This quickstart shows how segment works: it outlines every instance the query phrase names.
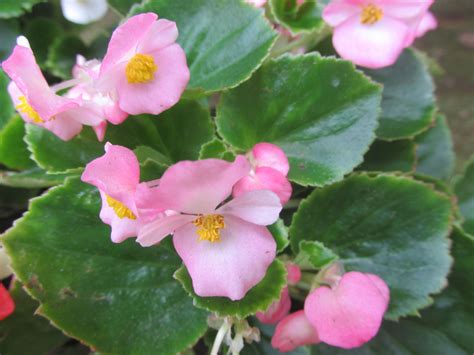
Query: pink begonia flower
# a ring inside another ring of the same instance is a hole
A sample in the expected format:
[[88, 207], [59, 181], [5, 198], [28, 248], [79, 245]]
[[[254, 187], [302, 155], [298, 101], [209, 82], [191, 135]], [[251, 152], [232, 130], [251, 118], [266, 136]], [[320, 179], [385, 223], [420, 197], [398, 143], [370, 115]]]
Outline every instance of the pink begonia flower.
[[174, 22], [163, 19], [157, 20], [158, 16], [153, 13], [144, 13], [130, 18], [114, 31], [100, 69], [98, 88], [102, 91], [116, 92], [120, 109], [132, 115], [147, 113], [158, 114], [174, 105], [178, 102], [190, 79], [190, 73], [186, 61], [186, 56], [182, 48], [175, 42], [178, 36], [178, 30]]
[[361, 66], [375, 69], [385, 67], [394, 64], [405, 47], [413, 42], [416, 33], [412, 29], [417, 26], [434, 0], [421, 0], [417, 1], [407, 0], [332, 0], [323, 11], [323, 19], [334, 28], [333, 43], [336, 50], [341, 57], [352, 61], [356, 64]]
[[197, 161], [182, 161], [168, 168], [161, 178], [157, 187], [151, 188], [137, 197], [137, 205], [140, 209], [161, 211], [172, 210], [180, 213], [160, 218], [140, 228], [137, 240], [142, 246], [150, 246], [158, 243], [169, 234], [173, 234], [173, 242], [192, 279], [194, 291], [201, 297], [224, 296], [236, 301], [244, 297], [248, 290], [261, 281], [276, 255], [276, 244], [271, 234], [265, 226], [272, 224], [277, 220], [282, 207], [277, 196], [269, 190], [251, 191], [225, 203], [231, 194], [233, 185], [251, 170], [247, 158], [238, 155], [233, 164], [216, 158]]
[[111, 238], [113, 242], [118, 243], [122, 242], [126, 239], [137, 235], [139, 224], [143, 222], [140, 217], [135, 202], [135, 195], [139, 185], [140, 170], [138, 161], [134, 153], [130, 149], [120, 146], [106, 143], [104, 155], [88, 163], [81, 177], [82, 181], [97, 187], [99, 189], [102, 200], [102, 207], [100, 213], [100, 217], [103, 222], [111, 226]]
[[[291, 299], [289, 295], [288, 287], [286, 285], [282, 291], [279, 300], [273, 302], [267, 310], [263, 312], [257, 312], [256, 316], [262, 323], [271, 324], [276, 323], [288, 314], [291, 308]], [[301, 269], [295, 264], [290, 263], [286, 264], [287, 274], [287, 284], [292, 285], [298, 283], [301, 278]]]
[[431, 12], [427, 12], [423, 17], [419, 25], [418, 26], [416, 33], [416, 37], [421, 37], [423, 36], [429, 31], [436, 29], [438, 25], [438, 22], [435, 16]]
[[262, 190], [270, 190], [277, 194], [282, 204], [285, 204], [290, 199], [292, 191], [291, 183], [287, 180], [287, 175], [289, 171], [289, 162], [284, 152], [276, 145], [268, 143], [257, 143], [247, 155], [252, 168], [249, 174], [243, 178], [234, 186], [233, 194], [236, 198], [249, 191]]
[[13, 313], [15, 308], [15, 304], [8, 290], [0, 282], [0, 320], [2, 320], [6, 318]]
[[376, 275], [357, 272], [348, 272], [341, 277], [339, 281], [330, 287], [322, 286], [310, 293], [306, 299], [304, 307], [305, 315], [316, 330], [320, 340], [330, 345], [348, 349], [358, 347], [372, 339], [378, 332], [389, 303], [389, 289], [383, 280]]
[[288, 352], [293, 350], [300, 346], [306, 345], [317, 344], [320, 342], [317, 332], [306, 317], [304, 311], [300, 310], [287, 316], [277, 324], [274, 334], [271, 341], [271, 346], [282, 352]]

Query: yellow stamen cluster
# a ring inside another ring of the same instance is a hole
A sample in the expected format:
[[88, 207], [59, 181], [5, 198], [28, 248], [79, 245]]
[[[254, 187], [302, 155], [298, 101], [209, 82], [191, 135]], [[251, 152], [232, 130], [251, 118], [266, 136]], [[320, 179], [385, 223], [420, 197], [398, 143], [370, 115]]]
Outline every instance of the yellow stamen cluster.
[[363, 24], [367, 25], [371, 25], [376, 23], [382, 19], [384, 15], [383, 10], [377, 6], [371, 3], [364, 7], [361, 14], [360, 21]]
[[16, 107], [16, 108], [19, 112], [23, 113], [29, 117], [32, 121], [39, 124], [39, 123], [43, 123], [45, 122], [39, 115], [31, 106], [27, 101], [25, 96], [20, 96], [22, 97], [19, 97], [20, 102]]
[[106, 201], [109, 206], [113, 209], [116, 214], [120, 219], [127, 218], [132, 220], [136, 220], [136, 217], [133, 212], [124, 205], [124, 204], [117, 200], [107, 195], [106, 196]]
[[220, 242], [220, 230], [225, 227], [224, 220], [224, 216], [216, 214], [214, 215], [205, 215], [207, 216], [200, 215], [197, 219], [193, 221], [193, 224], [197, 226], [198, 228], [196, 232], [199, 236], [199, 241], [205, 240], [211, 242]]
[[125, 69], [127, 81], [131, 84], [140, 83], [146, 83], [152, 81], [154, 78], [154, 74], [158, 68], [158, 67], [155, 63], [153, 56], [146, 54], [137, 53], [127, 64]]

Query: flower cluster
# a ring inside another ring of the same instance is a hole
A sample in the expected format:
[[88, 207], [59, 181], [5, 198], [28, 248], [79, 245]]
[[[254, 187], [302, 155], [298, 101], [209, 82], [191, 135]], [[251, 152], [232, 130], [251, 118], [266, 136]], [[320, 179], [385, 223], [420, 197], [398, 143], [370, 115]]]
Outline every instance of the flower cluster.
[[[78, 55], [77, 63], [73, 70], [73, 79], [55, 85], [49, 86], [38, 65], [26, 38], [20, 37], [10, 57], [2, 63], [3, 69], [12, 80], [8, 90], [18, 112], [26, 122], [46, 128], [63, 140], [69, 140], [81, 132], [83, 125], [93, 126], [99, 140], [104, 138], [107, 123], [120, 124], [130, 115], [148, 113], [156, 115], [176, 104], [179, 100], [188, 83], [190, 76], [183, 49], [175, 42], [178, 36], [178, 30], [174, 22], [159, 18], [155, 13], [146, 13], [132, 17], [114, 31], [103, 60], [86, 60]], [[64, 90], [68, 90], [62, 96], [57, 93]]]

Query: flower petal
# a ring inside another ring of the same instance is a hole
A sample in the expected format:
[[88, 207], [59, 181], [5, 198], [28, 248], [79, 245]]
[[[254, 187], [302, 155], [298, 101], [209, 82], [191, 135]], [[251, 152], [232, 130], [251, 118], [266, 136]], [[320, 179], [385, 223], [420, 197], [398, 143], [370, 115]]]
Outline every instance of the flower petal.
[[255, 145], [252, 149], [252, 153], [253, 159], [256, 164], [256, 167], [269, 167], [274, 169], [278, 171], [285, 176], [287, 176], [289, 169], [289, 163], [285, 153], [281, 148], [276, 145], [269, 143], [262, 142]]
[[304, 309], [306, 315], [311, 323], [316, 329], [320, 339], [327, 344], [347, 349], [358, 347], [372, 339], [377, 333], [381, 325], [383, 317], [389, 302], [389, 290], [385, 282], [376, 275], [357, 272], [350, 272], [343, 275], [338, 285], [334, 289], [324, 286], [317, 288], [306, 299]]
[[338, 26], [348, 19], [352, 16], [356, 15], [361, 13], [361, 9], [360, 4], [353, 1], [341, 0], [335, 0], [337, 1], [332, 1], [324, 8], [322, 16], [324, 21], [330, 25], [334, 27]]
[[147, 53], [161, 49], [174, 43], [178, 36], [178, 30], [175, 22], [164, 19], [160, 19], [154, 23], [152, 27], [139, 45], [138, 52], [143, 53]]
[[406, 20], [415, 17], [423, 16], [423, 15], [433, 3], [435, 0], [419, 0], [415, 1], [411, 0], [379, 0], [379, 5], [383, 11], [385, 16], [388, 16], [402, 20]]
[[8, 291], [3, 284], [0, 283], [0, 320], [2, 320], [9, 316], [11, 314], [12, 314], [15, 308], [15, 304]]
[[420, 37], [424, 36], [427, 32], [433, 30], [437, 28], [438, 24], [436, 17], [431, 12], [427, 12], [423, 17], [419, 25], [418, 26], [416, 33], [416, 37]]
[[286, 316], [289, 312], [291, 307], [291, 300], [289, 294], [288, 287], [283, 288], [283, 289], [279, 300], [272, 303], [268, 309], [264, 312], [257, 312], [256, 315], [260, 322], [267, 324], [272, 324], [276, 323]]
[[290, 285], [294, 285], [298, 283], [301, 279], [301, 275], [302, 276], [300, 267], [296, 264], [290, 262], [286, 264], [288, 284]]
[[251, 223], [267, 226], [277, 221], [282, 208], [279, 198], [276, 194], [268, 190], [259, 190], [247, 192], [235, 198], [218, 209], [216, 211], [217, 213], [225, 215], [233, 215]]
[[61, 0], [61, 7], [64, 17], [68, 20], [74, 23], [81, 24], [87, 24], [95, 21], [103, 17], [106, 13], [108, 8], [106, 0]]
[[204, 297], [221, 296], [227, 297], [233, 300], [239, 300], [243, 298], [248, 290], [260, 282], [265, 275], [267, 269], [274, 259], [276, 254], [276, 244], [270, 232], [264, 227], [255, 225], [232, 216], [225, 216], [225, 228], [221, 230], [221, 242], [198, 241], [196, 226], [189, 224], [177, 230], [174, 235], [173, 240], [175, 248], [182, 259], [192, 279], [194, 291], [200, 296]]
[[196, 219], [196, 216], [188, 215], [177, 214], [177, 215], [166, 216], [159, 218], [152, 222], [145, 224], [141, 226], [139, 231], [137, 241], [141, 246], [146, 247], [151, 246], [158, 243], [167, 236], [174, 233], [178, 229], [186, 224], [187, 224]]
[[138, 220], [134, 220], [127, 218], [122, 219], [118, 217], [113, 209], [107, 203], [105, 194], [102, 192], [100, 192], [102, 200], [102, 207], [100, 213], [100, 219], [106, 224], [111, 225], [111, 238], [112, 242], [116, 243], [120, 243], [129, 238], [136, 236], [139, 224]]
[[312, 326], [306, 317], [303, 310], [300, 310], [286, 317], [278, 323], [271, 341], [272, 346], [282, 352], [286, 352], [291, 351], [300, 346], [320, 343], [316, 330]]
[[182, 161], [172, 166], [163, 174], [158, 187], [151, 188], [147, 194], [140, 194], [137, 198], [137, 205], [140, 209], [151, 210], [173, 210], [185, 213], [198, 214], [209, 214], [214, 212], [215, 208], [231, 194], [233, 185], [250, 171], [250, 167], [247, 159], [243, 156], [237, 156], [235, 161], [232, 163], [217, 159], [208, 159], [196, 161]]

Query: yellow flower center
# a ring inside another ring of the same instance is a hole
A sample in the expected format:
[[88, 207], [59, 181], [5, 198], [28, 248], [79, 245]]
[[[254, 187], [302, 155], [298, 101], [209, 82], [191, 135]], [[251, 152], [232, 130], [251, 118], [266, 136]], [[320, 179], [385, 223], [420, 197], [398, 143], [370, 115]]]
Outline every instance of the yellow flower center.
[[155, 63], [153, 56], [145, 54], [137, 53], [127, 64], [125, 69], [127, 81], [131, 84], [140, 83], [146, 83], [152, 81], [154, 78], [154, 74], [158, 68], [158, 67]]
[[360, 21], [363, 24], [367, 25], [371, 25], [376, 23], [382, 19], [384, 15], [383, 10], [377, 6], [371, 3], [370, 3], [364, 7], [361, 14]]
[[224, 218], [222, 215], [217, 214], [213, 215], [207, 215], [205, 216], [201, 215], [192, 223], [198, 227], [196, 232], [199, 236], [199, 241], [206, 240], [210, 242], [220, 242], [220, 230], [225, 227]]
[[20, 103], [16, 107], [17, 110], [26, 115], [34, 122], [39, 124], [40, 123], [44, 123], [44, 121], [39, 115], [31, 106], [27, 101], [25, 96], [21, 96], [20, 98], [19, 96]]
[[127, 218], [132, 220], [136, 220], [136, 217], [133, 212], [122, 203], [119, 201], [107, 195], [106, 196], [106, 201], [109, 206], [113, 209], [116, 214], [120, 219]]

